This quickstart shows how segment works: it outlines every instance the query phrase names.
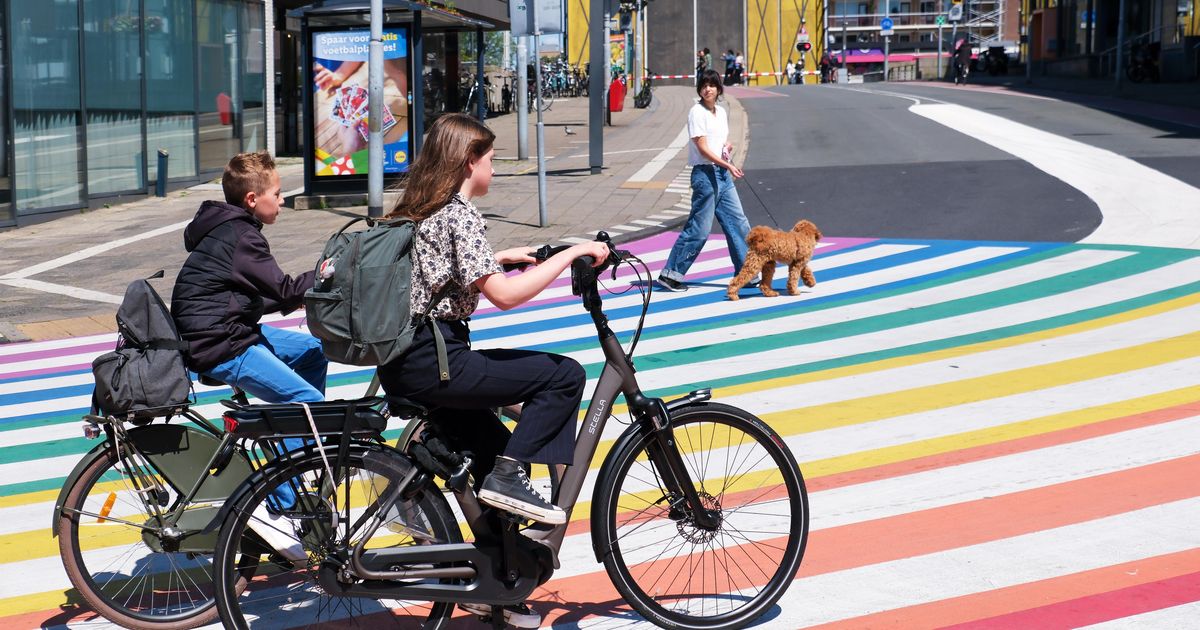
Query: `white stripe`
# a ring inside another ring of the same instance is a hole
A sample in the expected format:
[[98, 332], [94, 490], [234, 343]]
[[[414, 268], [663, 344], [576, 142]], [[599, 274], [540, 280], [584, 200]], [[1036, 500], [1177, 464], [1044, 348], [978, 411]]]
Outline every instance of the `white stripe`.
[[[620, 230], [624, 232], [632, 232], [640, 230], [645, 228], [638, 226], [634, 226], [623, 224], [611, 227], [611, 229]], [[610, 231], [610, 236], [614, 233]]]
[[0, 283], [16, 287], [61, 295], [91, 301], [121, 305], [123, 298], [116, 295], [25, 278], [17, 278], [15, 279], [0, 279]]
[[1018, 123], [996, 115], [952, 104], [918, 104], [910, 107], [911, 111], [961, 132], [1015, 156], [1084, 193], [1096, 203], [1103, 215], [1101, 226], [1082, 241], [1093, 243], [1118, 243], [1173, 247], [1200, 247], [1200, 224], [1195, 220], [1200, 204], [1200, 190], [1184, 182], [1116, 153]]
[[654, 221], [642, 219], [638, 219], [631, 222], [633, 223], [646, 226], [652, 226], [656, 227], [662, 225], [662, 223], [658, 221]]
[[648, 162], [625, 182], [644, 182], [651, 181], [654, 176], [687, 144], [687, 128], [685, 125], [669, 146]]
[[136, 242], [170, 233], [184, 228], [192, 219], [188, 219], [177, 223], [136, 235], [87, 248], [46, 262], [35, 265], [1, 276], [0, 279], [7, 280], [24, 278], [80, 261], [116, 248]]
[[574, 244], [585, 243], [590, 242], [590, 239], [586, 239], [577, 237], [565, 237], [561, 239], [562, 241]]

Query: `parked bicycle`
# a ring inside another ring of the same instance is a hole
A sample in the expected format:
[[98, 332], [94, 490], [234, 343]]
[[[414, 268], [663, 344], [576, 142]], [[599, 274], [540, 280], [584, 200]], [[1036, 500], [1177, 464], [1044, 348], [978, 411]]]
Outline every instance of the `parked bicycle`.
[[[472, 486], [469, 455], [446, 452], [420, 406], [390, 398], [388, 406], [409, 409], [410, 423], [394, 450], [375, 439], [370, 421], [351, 409], [317, 418], [272, 407], [242, 406], [225, 414], [226, 429], [232, 435], [257, 442], [261, 452], [285, 436], [315, 437], [313, 446], [269, 461], [226, 502], [214, 560], [217, 606], [226, 628], [246, 628], [261, 622], [292, 627], [373, 614], [372, 623], [401, 621], [425, 628], [443, 628], [457, 602], [490, 605], [494, 627], [503, 627], [502, 606], [523, 602], [553, 574], [569, 524], [527, 526], [522, 518], [482, 506]], [[644, 395], [637, 382], [632, 359], [650, 303], [649, 273], [644, 263], [610, 245], [611, 256], [600, 269], [586, 256], [572, 263], [572, 287], [591, 316], [606, 361], [577, 439], [573, 461], [561, 476], [551, 468], [552, 500], [569, 513], [577, 506], [586, 476], [598, 451], [605, 451], [589, 507], [593, 551], [619, 592], [639, 614], [658, 625], [673, 628], [741, 628], [766, 613], [791, 585], [803, 557], [809, 524], [806, 488], [794, 458], [776, 431], [746, 411], [711, 401], [706, 388], [668, 402]], [[294, 511], [276, 511], [280, 529], [304, 544], [310, 559], [290, 569], [265, 561], [257, 549], [244, 543], [256, 513], [282, 484], [305, 497]], [[610, 329], [598, 289], [598, 273], [623, 262], [640, 263], [647, 276], [638, 275], [644, 305], [627, 353]], [[623, 395], [632, 417], [628, 428], [601, 450], [602, 437], [618, 395]], [[440, 478], [454, 496], [474, 541], [464, 543], [461, 529], [436, 481]], [[252, 587], [242, 588], [240, 574], [251, 569], [259, 575]], [[543, 247], [538, 257], [550, 257], [557, 250]]]
[[1161, 46], [1159, 42], [1133, 44], [1131, 48], [1128, 67], [1126, 69], [1126, 74], [1130, 81], [1138, 83], [1148, 80], [1157, 83], [1160, 79], [1160, 73], [1158, 65], [1158, 59]]
[[652, 100], [652, 82], [651, 73], [648, 69], [644, 76], [641, 88], [634, 98], [634, 104], [635, 108], [648, 108]]

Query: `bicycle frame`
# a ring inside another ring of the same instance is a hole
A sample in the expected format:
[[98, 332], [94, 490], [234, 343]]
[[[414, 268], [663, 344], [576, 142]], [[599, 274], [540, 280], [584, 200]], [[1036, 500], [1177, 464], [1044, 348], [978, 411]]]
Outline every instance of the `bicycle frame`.
[[[365, 550], [370, 535], [363, 535], [347, 560], [357, 576], [370, 581], [354, 585], [338, 584], [330, 571], [320, 571], [323, 585], [347, 596], [504, 604], [520, 603], [550, 575], [538, 568], [538, 553], [547, 554], [555, 569], [559, 567], [558, 556], [569, 522], [544, 529], [530, 527], [519, 536], [511, 524], [498, 533], [484, 523], [475, 494], [465, 487], [454, 492], [476, 537], [476, 543], [442, 544], [379, 550]], [[576, 442], [573, 460], [559, 486], [554, 502], [570, 514], [574, 508], [617, 395], [622, 394], [637, 420], [623, 436], [641, 432], [652, 435], [655, 443], [647, 450], [666, 485], [672, 508], [689, 512], [699, 527], [716, 529], [718, 516], [704, 507], [675, 444], [669, 420], [669, 406], [660, 399], [647, 397], [641, 392], [630, 357], [626, 355], [608, 323], [596, 285], [596, 271], [581, 258], [572, 263], [574, 285], [591, 315], [606, 359]], [[458, 580], [477, 578], [475, 584], [387, 583], [387, 580], [437, 579]], [[672, 409], [709, 399], [708, 390], [700, 390], [670, 404]], [[385, 513], [395, 504], [401, 492], [395, 490], [382, 499], [377, 512]], [[474, 565], [416, 569], [375, 568], [451, 563]], [[397, 470], [397, 478], [412, 479], [407, 471]], [[498, 545], [480, 540], [494, 540], [500, 534], [502, 542]]]

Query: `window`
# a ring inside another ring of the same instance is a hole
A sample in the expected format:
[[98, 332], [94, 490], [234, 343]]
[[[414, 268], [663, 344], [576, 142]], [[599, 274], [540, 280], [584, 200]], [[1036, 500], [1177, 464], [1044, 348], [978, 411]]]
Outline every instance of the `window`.
[[[9, 96], [6, 91], [6, 82], [0, 79], [0, 226], [13, 224], [15, 220], [11, 200], [11, 167], [8, 160], [9, 135], [7, 125], [10, 111]], [[4, 5], [0, 3], [0, 77], [7, 76], [8, 69], [5, 63], [7, 44], [7, 22]]]
[[241, 55], [243, 72], [242, 77], [243, 81], [242, 124], [242, 151], [258, 151], [266, 148], [266, 111], [264, 107], [265, 91], [265, 43], [263, 6], [255, 3], [242, 3], [243, 50]]
[[197, 0], [196, 7], [197, 76], [199, 80], [198, 103], [199, 125], [199, 167], [202, 172], [222, 169], [230, 158], [240, 150], [240, 144], [237, 132], [240, 126], [238, 121], [242, 114], [242, 100], [236, 90], [238, 86], [237, 71], [243, 65], [239, 55], [238, 6], [225, 0]]
[[168, 180], [197, 176], [196, 147], [196, 123], [193, 20], [191, 3], [174, 0], [145, 0], [146, 27], [145, 31], [146, 87], [146, 138], [148, 179], [157, 181], [157, 156], [160, 149], [168, 153]]
[[84, 193], [81, 138], [78, 5], [75, 0], [43, 0], [38, 2], [8, 3], [11, 12], [13, 132], [15, 188], [17, 214], [30, 214], [45, 209], [82, 204]]
[[140, 36], [143, 27], [138, 4], [120, 0], [90, 0], [84, 3], [84, 75], [85, 87], [88, 194], [92, 195], [145, 190], [142, 119]]

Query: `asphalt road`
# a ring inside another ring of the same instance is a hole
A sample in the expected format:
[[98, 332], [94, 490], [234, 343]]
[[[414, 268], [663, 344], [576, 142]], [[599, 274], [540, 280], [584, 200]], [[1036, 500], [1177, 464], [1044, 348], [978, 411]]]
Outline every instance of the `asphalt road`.
[[745, 168], [747, 175], [737, 186], [750, 223], [787, 227], [800, 217], [814, 220], [826, 234], [902, 238], [1075, 242], [1090, 235], [1104, 218], [1096, 203], [1086, 194], [1024, 160], [958, 130], [918, 115], [910, 107], [916, 104], [954, 104], [969, 108], [981, 117], [991, 115], [1125, 157], [1194, 186], [1200, 185], [1200, 129], [1136, 114], [1118, 114], [1073, 103], [981, 87], [949, 88], [934, 84], [871, 84], [848, 86], [783, 86], [766, 90], [771, 96], [738, 95], [750, 118], [750, 152]]

